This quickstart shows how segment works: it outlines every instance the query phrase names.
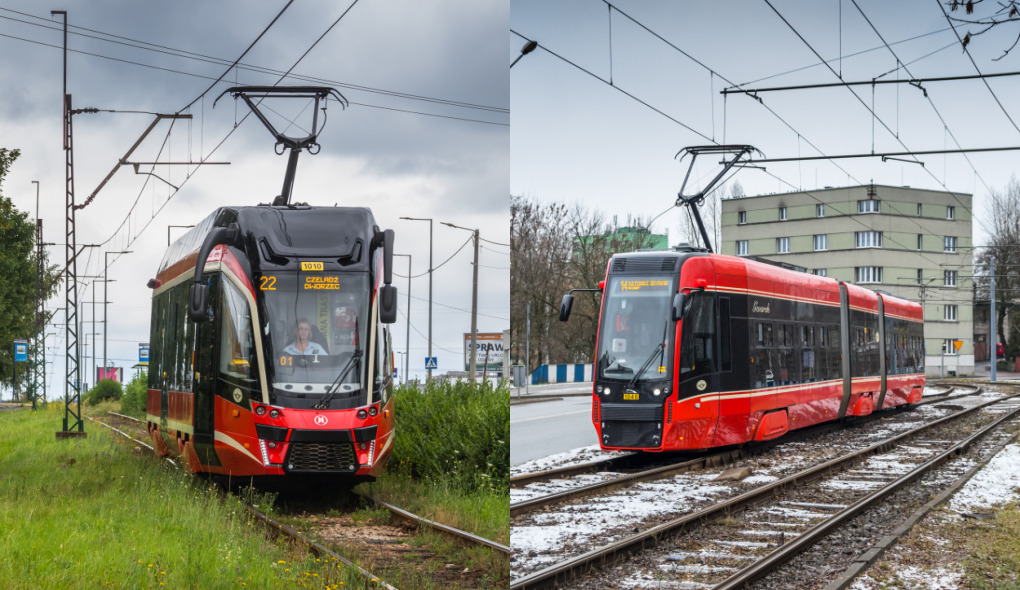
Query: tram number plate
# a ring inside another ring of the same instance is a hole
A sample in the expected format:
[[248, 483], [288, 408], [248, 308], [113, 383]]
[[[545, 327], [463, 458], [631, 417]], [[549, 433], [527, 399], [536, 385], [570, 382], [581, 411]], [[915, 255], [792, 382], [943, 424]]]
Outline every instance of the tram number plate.
[[323, 262], [301, 262], [301, 271], [324, 271], [324, 266]]
[[626, 400], [638, 400], [639, 398], [639, 394], [637, 393], [624, 393], [623, 395], [623, 399]]

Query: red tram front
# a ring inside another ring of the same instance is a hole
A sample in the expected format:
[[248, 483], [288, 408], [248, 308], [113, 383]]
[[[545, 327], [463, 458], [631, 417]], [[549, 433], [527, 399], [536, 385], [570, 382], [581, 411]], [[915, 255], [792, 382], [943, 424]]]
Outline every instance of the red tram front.
[[[709, 448], [777, 438], [790, 430], [850, 416], [866, 415], [877, 409], [919, 402], [924, 386], [923, 310], [918, 304], [842, 282], [743, 258], [712, 254], [689, 248], [613, 255], [609, 262], [606, 278], [600, 289], [603, 294], [594, 370], [592, 418], [603, 450], [665, 451]], [[568, 317], [573, 296], [566, 295], [560, 319]]]
[[238, 477], [261, 476], [326, 476], [350, 482], [371, 480], [381, 472], [394, 441], [393, 363], [388, 325], [396, 319], [396, 292], [391, 284], [393, 231], [380, 232], [369, 209], [293, 205], [220, 208], [170, 247], [154, 280], [147, 407], [148, 429], [159, 454], [178, 456], [194, 471]]

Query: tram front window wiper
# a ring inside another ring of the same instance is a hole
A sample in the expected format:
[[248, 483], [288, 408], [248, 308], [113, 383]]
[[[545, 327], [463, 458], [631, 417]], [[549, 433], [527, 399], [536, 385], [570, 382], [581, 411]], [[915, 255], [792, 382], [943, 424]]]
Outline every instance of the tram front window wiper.
[[319, 402], [312, 407], [315, 409], [327, 409], [329, 405], [339, 395], [341, 383], [347, 375], [357, 364], [360, 360], [363, 354], [361, 348], [356, 348], [348, 362], [340, 372], [336, 380], [332, 383], [327, 392]]
[[665, 346], [667, 331], [667, 326], [664, 326], [664, 331], [662, 339], [646, 360], [628, 383], [626, 387], [629, 389], [634, 387], [637, 382], [648, 368], [654, 359], [656, 354], [660, 354], [660, 360], [659, 367], [663, 366], [665, 351]]

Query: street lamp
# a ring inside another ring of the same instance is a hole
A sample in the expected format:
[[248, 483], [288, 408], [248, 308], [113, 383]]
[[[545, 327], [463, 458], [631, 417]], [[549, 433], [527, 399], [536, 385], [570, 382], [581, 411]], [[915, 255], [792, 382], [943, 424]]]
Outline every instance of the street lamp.
[[170, 233], [170, 228], [191, 228], [195, 227], [193, 223], [192, 225], [167, 225], [167, 244], [168, 248], [171, 244]]
[[537, 48], [538, 42], [533, 40], [529, 40], [522, 48], [520, 51], [520, 55], [511, 63], [510, 68], [512, 68], [519, 60], [532, 51]]
[[394, 256], [406, 256], [408, 259], [408, 274], [407, 303], [406, 326], [406, 335], [404, 361], [404, 368], [405, 382], [406, 384], [409, 368], [408, 364], [410, 356], [409, 354], [410, 314], [411, 288], [411, 269], [412, 255], [408, 254], [394, 254]]
[[[109, 254], [125, 254], [132, 253], [132, 251], [119, 251], [111, 252], [109, 251], [104, 253], [104, 287], [103, 308], [104, 316], [103, 325], [104, 329], [103, 348], [103, 368], [106, 369], [107, 365], [107, 335], [108, 329], [107, 316], [107, 285], [110, 281], [108, 278], [108, 269], [109, 265], [108, 258]], [[168, 240], [169, 238], [169, 228], [168, 230]]]
[[[432, 319], [433, 267], [433, 219], [427, 218], [399, 217], [403, 220], [422, 221], [429, 221], [429, 227], [430, 242], [429, 249], [429, 298], [428, 335], [428, 358], [432, 359]], [[427, 367], [427, 378], [430, 382], [432, 378], [432, 369]]]
[[441, 222], [443, 225], [472, 232], [474, 243], [473, 283], [472, 296], [471, 327], [471, 340], [468, 358], [469, 367], [468, 372], [468, 377], [471, 383], [475, 383], [477, 358], [477, 307], [478, 273], [479, 237], [479, 230], [467, 228], [446, 222]]

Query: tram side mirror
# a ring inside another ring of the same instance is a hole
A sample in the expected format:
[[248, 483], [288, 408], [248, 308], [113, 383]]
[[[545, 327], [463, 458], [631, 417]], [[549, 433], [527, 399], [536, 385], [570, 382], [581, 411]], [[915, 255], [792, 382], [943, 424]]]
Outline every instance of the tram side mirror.
[[572, 308], [574, 298], [572, 294], [568, 293], [563, 296], [561, 303], [559, 314], [559, 319], [562, 323], [568, 321]]
[[672, 304], [671, 317], [674, 322], [680, 321], [682, 317], [684, 298], [684, 294], [679, 292], [674, 295]]
[[188, 314], [191, 321], [196, 323], [203, 322], [208, 320], [208, 303], [209, 299], [208, 286], [202, 283], [196, 283], [191, 285], [189, 292], [189, 305]]
[[379, 313], [380, 321], [385, 324], [392, 324], [396, 322], [397, 318], [397, 288], [392, 285], [384, 285], [380, 288], [379, 295]]

